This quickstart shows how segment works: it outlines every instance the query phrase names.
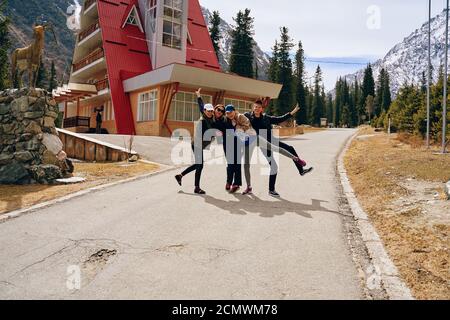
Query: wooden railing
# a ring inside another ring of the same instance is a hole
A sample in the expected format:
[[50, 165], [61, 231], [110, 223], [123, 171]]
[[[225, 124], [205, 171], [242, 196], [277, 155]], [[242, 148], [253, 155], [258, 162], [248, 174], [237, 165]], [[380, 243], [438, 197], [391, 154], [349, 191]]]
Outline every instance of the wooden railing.
[[80, 32], [78, 37], [79, 41], [80, 42], [94, 32], [99, 29], [99, 21], [96, 21], [95, 23], [91, 25], [86, 29], [84, 31]]
[[90, 117], [83, 117], [79, 116], [77, 117], [73, 117], [64, 119], [64, 128], [84, 127], [90, 128]]
[[109, 82], [108, 78], [107, 78], [100, 80], [95, 83], [97, 90], [97, 91], [101, 91], [105, 89], [109, 88]]
[[104, 57], [104, 52], [102, 48], [98, 48], [76, 63], [73, 64], [73, 72], [75, 72], [92, 63]]
[[97, 1], [98, 0], [86, 0], [84, 3], [84, 10], [88, 9], [91, 5]]

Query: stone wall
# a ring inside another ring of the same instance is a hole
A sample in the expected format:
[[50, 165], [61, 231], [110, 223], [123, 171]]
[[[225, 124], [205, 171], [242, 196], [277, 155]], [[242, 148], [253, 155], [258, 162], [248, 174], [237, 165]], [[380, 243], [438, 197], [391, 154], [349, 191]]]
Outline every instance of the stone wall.
[[0, 184], [20, 184], [41, 183], [46, 184], [51, 183], [55, 180], [69, 175], [64, 166], [65, 161], [59, 161], [56, 156], [55, 151], [51, 152], [44, 142], [49, 137], [53, 138], [58, 137], [55, 127], [55, 120], [58, 116], [59, 112], [57, 104], [45, 90], [24, 88], [20, 90], [9, 90], [0, 92]]

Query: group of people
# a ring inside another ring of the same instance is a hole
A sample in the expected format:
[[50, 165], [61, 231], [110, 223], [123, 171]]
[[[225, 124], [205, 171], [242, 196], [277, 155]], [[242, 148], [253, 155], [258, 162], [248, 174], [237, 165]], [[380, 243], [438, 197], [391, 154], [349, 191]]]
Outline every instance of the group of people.
[[278, 166], [273, 156], [273, 151], [292, 159], [301, 176], [313, 171], [312, 167], [307, 168], [306, 162], [299, 157], [295, 149], [272, 135], [272, 126], [282, 123], [292, 118], [300, 109], [298, 105], [289, 113], [280, 117], [270, 116], [264, 113], [265, 106], [263, 100], [257, 100], [253, 106], [253, 111], [242, 114], [237, 111], [233, 105], [224, 106], [220, 104], [215, 107], [211, 104], [204, 104], [201, 95], [201, 88], [196, 91], [201, 118], [195, 130], [194, 138], [192, 142], [192, 149], [194, 153], [195, 164], [191, 166], [175, 177], [181, 187], [183, 177], [195, 171], [195, 193], [200, 195], [207, 193], [200, 188], [200, 183], [204, 160], [203, 151], [211, 145], [214, 136], [219, 136], [223, 146], [227, 163], [227, 179], [225, 189], [231, 193], [236, 193], [242, 186], [242, 157], [244, 165], [244, 171], [247, 187], [242, 194], [249, 195], [253, 192], [250, 169], [252, 156], [255, 148], [259, 147], [270, 165], [269, 194], [275, 197], [280, 197], [275, 188], [278, 170]]

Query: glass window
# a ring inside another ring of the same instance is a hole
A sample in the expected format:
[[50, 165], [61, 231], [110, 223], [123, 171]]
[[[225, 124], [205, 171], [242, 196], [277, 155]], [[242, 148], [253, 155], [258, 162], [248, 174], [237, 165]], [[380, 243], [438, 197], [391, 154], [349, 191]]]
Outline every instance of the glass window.
[[252, 111], [252, 107], [253, 103], [248, 101], [241, 100], [235, 99], [225, 98], [224, 100], [224, 104], [227, 105], [231, 104], [232, 105], [235, 107], [238, 112], [243, 113], [249, 112]]
[[169, 35], [172, 34], [173, 30], [172, 28], [173, 24], [169, 21], [164, 20], [163, 25], [163, 32], [169, 34]]
[[157, 6], [157, 0], [148, 0], [147, 4], [146, 22], [146, 25], [148, 20], [150, 23], [150, 27], [152, 32], [155, 32], [156, 30], [156, 24]]
[[136, 26], [138, 26], [137, 15], [137, 13], [135, 9], [133, 7], [132, 11], [131, 11], [126, 23], [129, 24]]
[[137, 121], [155, 121], [156, 119], [156, 112], [158, 103], [157, 90], [152, 90], [152, 91], [144, 93], [139, 94], [138, 111], [138, 116]]
[[[191, 122], [198, 121], [201, 116], [198, 107], [197, 99], [195, 95], [191, 93], [179, 92], [174, 96], [169, 113], [168, 119], [174, 121]], [[212, 103], [212, 96], [202, 95], [203, 103]]]
[[111, 101], [107, 101], [104, 106], [103, 119], [106, 121], [110, 121], [115, 120], [114, 111]]
[[172, 48], [181, 49], [182, 45], [182, 26], [181, 21], [182, 23], [183, 10], [183, 0], [164, 0], [164, 17], [163, 40], [163, 45], [167, 46]]

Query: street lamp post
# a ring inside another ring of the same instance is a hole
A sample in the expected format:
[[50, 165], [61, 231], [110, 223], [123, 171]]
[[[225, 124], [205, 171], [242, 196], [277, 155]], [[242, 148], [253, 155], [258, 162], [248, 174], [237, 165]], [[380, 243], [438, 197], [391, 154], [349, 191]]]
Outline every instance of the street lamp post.
[[446, 153], [446, 132], [447, 102], [447, 88], [448, 70], [447, 72], [448, 66], [448, 33], [449, 11], [449, 0], [447, 0], [446, 3], [446, 19], [445, 50], [444, 83], [443, 106], [443, 115], [442, 142], [442, 154]]
[[431, 147], [430, 146], [430, 98], [431, 66], [431, 0], [429, 0], [429, 22], [428, 27], [429, 25], [428, 32], [428, 67], [427, 88], [427, 129], [426, 140], [427, 148]]

